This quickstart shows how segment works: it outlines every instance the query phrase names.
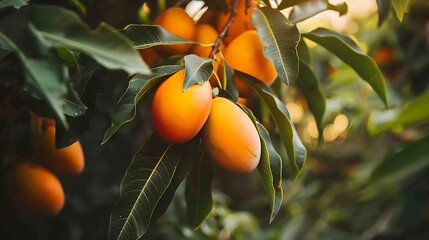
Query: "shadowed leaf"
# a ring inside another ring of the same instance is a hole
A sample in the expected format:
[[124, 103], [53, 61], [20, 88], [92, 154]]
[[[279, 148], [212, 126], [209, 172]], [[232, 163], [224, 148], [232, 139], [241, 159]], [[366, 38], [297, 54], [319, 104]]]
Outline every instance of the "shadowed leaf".
[[195, 149], [194, 153], [193, 162], [193, 166], [190, 174], [187, 179], [186, 184], [185, 196], [186, 202], [186, 209], [188, 221], [190, 225], [194, 230], [198, 228], [206, 219], [209, 215], [212, 210], [213, 206], [212, 193], [212, 182], [214, 175], [214, 173], [211, 159], [209, 157], [202, 149]]
[[66, 9], [53, 6], [36, 6], [34, 5], [30, 8], [26, 8], [24, 13], [28, 17], [30, 22], [34, 24], [35, 30], [45, 40], [44, 43], [53, 46], [63, 46], [80, 51], [90, 56], [102, 65], [110, 69], [122, 69], [130, 73], [149, 73], [148, 66], [144, 63], [137, 50], [134, 49], [131, 42], [123, 35], [107, 24], [103, 23], [95, 30], [91, 30], [79, 17], [76, 13]]
[[429, 165], [429, 136], [427, 136], [414, 142], [407, 145], [402, 149], [398, 152], [389, 158], [380, 163], [371, 173], [370, 182], [375, 181], [379, 182], [385, 181], [392, 184], [392, 181], [399, 182], [406, 178], [411, 176], [415, 176], [419, 171], [426, 169]]
[[139, 239], [147, 230], [150, 224], [154, 209], [173, 179], [177, 167], [183, 156], [184, 148], [180, 145], [173, 146], [165, 143], [152, 136], [135, 155], [130, 166], [129, 166], [121, 183], [120, 192], [120, 198], [113, 210], [111, 215], [108, 236], [108, 240], [122, 240]]

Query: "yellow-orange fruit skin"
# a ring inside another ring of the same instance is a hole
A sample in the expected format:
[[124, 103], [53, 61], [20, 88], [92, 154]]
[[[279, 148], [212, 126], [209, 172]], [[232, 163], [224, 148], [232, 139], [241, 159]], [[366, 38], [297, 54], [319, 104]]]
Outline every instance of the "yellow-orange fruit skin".
[[47, 127], [45, 131], [40, 135], [41, 152], [42, 162], [51, 170], [56, 174], [67, 175], [77, 175], [81, 173], [84, 169], [85, 162], [83, 150], [80, 142], [78, 141], [74, 143], [69, 146], [62, 148], [56, 149], [55, 144], [55, 127]]
[[232, 102], [225, 98], [219, 97], [213, 99], [211, 111], [208, 119], [203, 129], [202, 136], [202, 140], [206, 150], [214, 161], [223, 168], [236, 172], [249, 172], [254, 170], [257, 166], [259, 162], [261, 154], [261, 145], [259, 136], [255, 126], [251, 120], [242, 109]]
[[[263, 50], [264, 47], [255, 30], [251, 30], [243, 33], [231, 42], [226, 49], [224, 57], [231, 67], [235, 69], [248, 74], [258, 79], [269, 86], [274, 82], [277, 77], [277, 73], [273, 63], [264, 55]], [[254, 93], [244, 80], [237, 76], [235, 78], [235, 83], [241, 97], [249, 97]]]
[[154, 49], [152, 46], [151, 48], [141, 49], [139, 49], [139, 52], [144, 61], [146, 62], [149, 67], [153, 67], [154, 66], [159, 62], [161, 58], [160, 57]]
[[[195, 24], [190, 16], [186, 12], [183, 8], [176, 7], [172, 7], [167, 9], [156, 18], [153, 23], [155, 25], [159, 25], [161, 26], [171, 33], [186, 39], [191, 40], [195, 40], [196, 32], [196, 28]], [[155, 47], [155, 51], [162, 56], [166, 57], [176, 55], [184, 55], [189, 51], [192, 46], [191, 44], [177, 44], [173, 45], [169, 45], [159, 46]]]
[[55, 175], [43, 167], [26, 161], [20, 163], [15, 167], [11, 169], [8, 180], [11, 199], [16, 207], [21, 211], [25, 213], [44, 215], [52, 216], [60, 212], [64, 205], [65, 200], [64, 193], [61, 183]]
[[209, 115], [212, 102], [212, 93], [210, 83], [206, 82], [203, 84], [197, 84], [190, 87], [182, 92], [183, 81], [184, 82], [185, 71], [181, 70], [170, 77], [163, 82], [156, 91], [152, 103], [152, 118], [155, 134], [161, 139], [168, 143], [175, 144], [185, 143], [190, 140], [201, 130]]
[[[218, 37], [218, 33], [215, 28], [208, 24], [198, 24], [196, 28], [196, 42], [207, 44], [214, 43]], [[208, 58], [212, 48], [211, 46], [207, 46], [195, 45], [191, 48], [190, 52], [199, 56], [202, 57]], [[226, 49], [223, 43], [221, 43], [218, 49], [222, 52]]]
[[[228, 44], [232, 41], [238, 36], [242, 33], [249, 30], [253, 30], [257, 29], [251, 24], [251, 18], [253, 9], [256, 4], [252, 4], [249, 8], [246, 9], [246, 0], [239, 0], [237, 8], [237, 12], [231, 25], [228, 31], [228, 35], [224, 39], [224, 43]], [[231, 12], [220, 12], [217, 16], [217, 29], [220, 33], [228, 20]]]

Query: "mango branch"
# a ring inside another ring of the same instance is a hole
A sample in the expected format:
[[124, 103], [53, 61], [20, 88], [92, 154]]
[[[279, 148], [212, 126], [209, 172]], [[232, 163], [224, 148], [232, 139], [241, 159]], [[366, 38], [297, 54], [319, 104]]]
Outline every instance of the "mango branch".
[[231, 11], [231, 15], [229, 16], [228, 20], [224, 26], [221, 32], [212, 47], [212, 51], [210, 53], [209, 58], [214, 58], [215, 54], [216, 54], [221, 43], [228, 33], [228, 31], [237, 13], [238, 1], [239, 0], [234, 0], [233, 3]]

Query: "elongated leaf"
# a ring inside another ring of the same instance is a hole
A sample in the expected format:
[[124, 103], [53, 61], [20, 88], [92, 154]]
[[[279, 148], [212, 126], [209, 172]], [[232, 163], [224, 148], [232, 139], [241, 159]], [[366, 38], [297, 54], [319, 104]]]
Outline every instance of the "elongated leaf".
[[391, 0], [391, 3], [395, 12], [396, 15], [401, 22], [402, 22], [404, 16], [408, 9], [409, 1], [410, 0]]
[[381, 26], [382, 24], [387, 18], [389, 14], [391, 7], [391, 0], [377, 0], [378, 12], [378, 26]]
[[400, 182], [406, 178], [413, 176], [420, 171], [427, 169], [429, 165], [429, 136], [427, 136], [410, 144], [406, 146], [401, 150], [395, 154], [391, 157], [385, 160], [372, 171], [370, 180], [375, 181], [386, 181], [392, 183], [391, 181]]
[[300, 61], [300, 68], [298, 80], [298, 85], [305, 97], [307, 101], [310, 110], [314, 116], [316, 121], [319, 133], [323, 132], [323, 124], [322, 122], [326, 107], [326, 99], [321, 89], [320, 81], [316, 74], [313, 71], [309, 65], [303, 61]]
[[26, 84], [31, 93], [39, 98], [43, 99], [50, 107], [63, 126], [67, 127], [67, 123], [63, 111], [62, 106], [64, 102], [63, 98], [67, 92], [65, 84], [67, 76], [66, 68], [61, 64], [53, 53], [43, 45], [39, 36], [34, 31], [32, 25], [28, 26], [24, 17], [16, 12], [7, 17], [15, 20], [10, 22], [0, 21], [0, 41], [10, 49], [18, 56], [25, 71], [26, 80]]
[[9, 7], [13, 7], [18, 9], [28, 4], [29, 0], [1, 0], [0, 3], [0, 9], [2, 8]]
[[298, 66], [297, 45], [300, 39], [300, 34], [296, 26], [289, 21], [284, 15], [277, 10], [265, 7], [261, 8], [255, 8], [252, 14], [252, 23], [257, 29], [258, 35], [264, 45], [264, 55], [273, 62], [278, 75], [285, 83], [289, 84], [296, 80], [298, 75]]
[[184, 91], [190, 87], [196, 84], [202, 84], [208, 81], [213, 73], [214, 69], [213, 64], [213, 59], [207, 58], [203, 58], [193, 54], [184, 57], [185, 65], [185, 77], [182, 89]]
[[178, 165], [170, 184], [159, 201], [152, 215], [151, 224], [152, 225], [158, 221], [166, 211], [172, 202], [174, 198], [176, 192], [181, 183], [188, 177], [191, 170], [193, 161], [197, 158], [196, 153], [198, 153], [199, 139], [193, 139], [190, 144], [186, 144], [186, 149], [182, 158]]
[[186, 209], [188, 221], [190, 225], [194, 230], [198, 228], [207, 218], [212, 210], [213, 206], [212, 193], [212, 182], [214, 175], [213, 167], [212, 162], [208, 155], [201, 149], [194, 152], [194, 160], [192, 169], [190, 174], [187, 179], [186, 184], [185, 196], [187, 208]]
[[[269, 134], [262, 124], [257, 123], [257, 127], [262, 141], [262, 146], [261, 160], [258, 166], [259, 171], [264, 184], [265, 191], [266, 191], [269, 197], [270, 206], [271, 210], [270, 219], [270, 223], [274, 220], [278, 213], [280, 209], [283, 197], [282, 180], [282, 160], [280, 156], [275, 149], [272, 144]], [[268, 178], [271, 177], [271, 180]]]
[[218, 71], [220, 80], [222, 81], [222, 86], [228, 93], [231, 100], [232, 98], [235, 102], [236, 101], [239, 95], [237, 88], [235, 87], [234, 74], [234, 69], [228, 64], [224, 58], [222, 58]]
[[36, 30], [44, 39], [46, 44], [53, 46], [63, 46], [80, 51], [87, 54], [92, 57], [101, 64], [107, 68], [114, 69], [122, 69], [130, 73], [149, 73], [148, 66], [144, 63], [137, 50], [134, 49], [131, 42], [127, 38], [107, 24], [102, 23], [98, 28], [93, 31], [81, 20], [77, 14], [67, 9], [53, 6], [43, 5], [33, 5], [25, 9], [24, 13], [29, 19], [34, 26]]
[[362, 51], [353, 40], [346, 36], [325, 28], [319, 28], [311, 32], [301, 34], [305, 37], [315, 42], [330, 51], [351, 67], [352, 67], [357, 74], [364, 80], [368, 82], [381, 99], [386, 106], [388, 106], [386, 91], [385, 81], [381, 72], [374, 60]]
[[111, 124], [110, 128], [106, 130], [102, 143], [103, 144], [124, 124], [134, 119], [136, 111], [136, 106], [140, 99], [149, 95], [153, 91], [155, 86], [161, 82], [165, 77], [183, 69], [183, 66], [179, 65], [165, 65], [167, 66], [162, 66], [152, 69], [152, 74], [144, 75], [140, 74], [133, 77], [130, 81], [127, 89], [113, 109], [112, 116]]
[[418, 123], [429, 119], [429, 113], [428, 109], [429, 99], [429, 94], [425, 94], [407, 102], [404, 106], [384, 111], [371, 113], [367, 125], [367, 129], [370, 135], [375, 136], [389, 130], [394, 130], [395, 128], [399, 128], [409, 124]]
[[120, 198], [112, 212], [108, 234], [108, 240], [122, 240], [139, 239], [147, 230], [150, 224], [153, 212], [158, 202], [170, 184], [184, 151], [183, 147], [179, 145], [173, 146], [162, 142], [153, 136], [135, 155], [131, 164], [127, 170], [121, 184]]
[[169, 45], [185, 43], [194, 44], [198, 44], [198, 42], [193, 41], [182, 38], [176, 35], [172, 34], [160, 26], [156, 25], [132, 24], [125, 27], [121, 32], [127, 36], [127, 37], [133, 41], [136, 48], [147, 48], [159, 45]]
[[280, 209], [283, 197], [282, 182], [282, 159], [273, 146], [268, 132], [262, 124], [258, 122], [256, 118], [253, 114], [251, 110], [244, 106], [239, 104], [240, 107], [246, 112], [249, 117], [254, 123], [260, 137], [261, 143], [261, 156], [260, 161], [258, 165], [258, 169], [263, 183], [264, 188], [268, 198], [270, 207], [270, 223], [274, 220], [277, 214]]
[[269, 109], [271, 115], [279, 131], [282, 140], [288, 155], [289, 163], [290, 161], [291, 172], [294, 178], [298, 176], [306, 158], [307, 152], [299, 137], [293, 124], [290, 119], [290, 116], [287, 109], [283, 103], [278, 99], [270, 88], [258, 80], [247, 74], [237, 71], [235, 72], [246, 79], [249, 84], [257, 93], [261, 100], [265, 102]]

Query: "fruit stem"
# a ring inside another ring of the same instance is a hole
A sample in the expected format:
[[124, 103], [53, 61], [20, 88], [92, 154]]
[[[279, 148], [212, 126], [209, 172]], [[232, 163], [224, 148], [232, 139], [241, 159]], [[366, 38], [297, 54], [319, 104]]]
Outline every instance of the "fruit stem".
[[228, 31], [237, 13], [238, 1], [239, 0], [234, 0], [229, 18], [215, 42], [213, 46], [209, 56], [210, 58], [214, 58], [215, 55], [218, 51], [218, 49], [222, 41], [226, 36], [228, 33]]

